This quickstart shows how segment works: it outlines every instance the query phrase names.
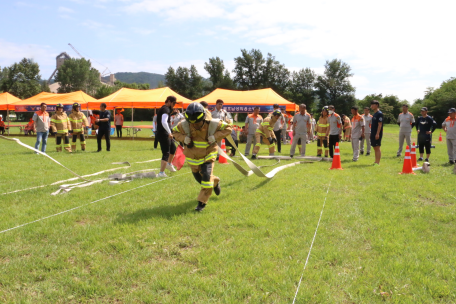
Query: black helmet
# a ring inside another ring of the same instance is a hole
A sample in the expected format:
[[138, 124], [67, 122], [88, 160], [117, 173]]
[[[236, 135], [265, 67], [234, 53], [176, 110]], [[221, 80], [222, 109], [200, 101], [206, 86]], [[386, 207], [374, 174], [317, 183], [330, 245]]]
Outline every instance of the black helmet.
[[74, 108], [79, 108], [80, 106], [80, 104], [76, 102], [77, 103], [75, 103], [71, 106]]
[[195, 123], [200, 122], [204, 120], [206, 116], [206, 113], [204, 108], [201, 104], [197, 102], [193, 102], [188, 106], [186, 111], [185, 114], [185, 119], [190, 123]]
[[272, 113], [273, 117], [274, 115], [277, 116], [281, 116], [282, 114], [283, 113], [279, 110], [274, 110]]
[[60, 108], [64, 108], [64, 106], [60, 103], [59, 102], [56, 106], [56, 109]]

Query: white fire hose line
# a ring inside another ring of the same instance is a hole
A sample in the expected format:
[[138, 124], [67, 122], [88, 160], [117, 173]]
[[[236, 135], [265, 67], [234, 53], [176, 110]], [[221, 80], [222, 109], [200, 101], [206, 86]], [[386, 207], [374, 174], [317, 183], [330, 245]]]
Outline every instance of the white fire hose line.
[[180, 174], [179, 175], [173, 176], [156, 181], [147, 184], [131, 189], [103, 198], [94, 201], [83, 205], [66, 210], [55, 214], [38, 219], [33, 221], [16, 226], [2, 231], [0, 231], [0, 234], [19, 228], [38, 222], [43, 220], [63, 214], [83, 207], [102, 201], [119, 195], [133, 191], [137, 189], [141, 188], [157, 183], [177, 177], [183, 175], [189, 174], [190, 172], [186, 173]]
[[308, 263], [308, 261], [310, 257], [311, 252], [318, 230], [322, 216], [325, 206], [330, 187], [332, 180], [332, 178], [329, 183], [326, 195], [324, 201], [321, 211], [320, 215], [315, 231], [311, 244], [306, 260], [299, 282], [294, 298], [293, 302], [292, 303], [294, 304], [296, 300], [299, 289], [303, 278], [304, 272]]

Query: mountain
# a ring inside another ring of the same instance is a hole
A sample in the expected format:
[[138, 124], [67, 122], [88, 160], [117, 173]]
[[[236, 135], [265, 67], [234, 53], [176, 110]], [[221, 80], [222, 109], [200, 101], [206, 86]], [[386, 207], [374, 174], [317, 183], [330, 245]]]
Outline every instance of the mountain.
[[[134, 73], [130, 72], [117, 72], [119, 73], [115, 73], [115, 78], [120, 81], [122, 82], [129, 83], [149, 83], [151, 89], [159, 87], [158, 86], [159, 81], [161, 81], [165, 84], [165, 76], [160, 74], [151, 73], [145, 72], [138, 72]], [[109, 81], [109, 76], [105, 76], [107, 77], [103, 77], [103, 80], [107, 82]]]

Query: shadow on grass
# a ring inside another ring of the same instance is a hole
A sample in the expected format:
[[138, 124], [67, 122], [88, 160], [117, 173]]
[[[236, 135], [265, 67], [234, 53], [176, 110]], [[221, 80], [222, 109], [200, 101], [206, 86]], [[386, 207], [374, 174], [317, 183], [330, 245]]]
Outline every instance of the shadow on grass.
[[264, 180], [256, 186], [250, 189], [250, 191], [253, 191], [258, 189], [261, 188], [272, 180], [272, 179], [267, 178]]
[[196, 199], [195, 199], [179, 205], [166, 205], [149, 208], [141, 209], [131, 213], [119, 213], [118, 217], [115, 221], [116, 224], [129, 223], [135, 223], [153, 218], [160, 218], [171, 219], [175, 216], [177, 216], [191, 212], [194, 212], [194, 207], [196, 207], [197, 203]]

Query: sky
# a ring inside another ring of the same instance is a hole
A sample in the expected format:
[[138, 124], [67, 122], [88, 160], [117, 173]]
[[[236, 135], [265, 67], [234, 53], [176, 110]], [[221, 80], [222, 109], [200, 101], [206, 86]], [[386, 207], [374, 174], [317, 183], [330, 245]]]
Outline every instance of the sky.
[[395, 95], [410, 102], [422, 97], [427, 87], [439, 87], [442, 82], [456, 75], [454, 21], [455, 1], [390, 0], [376, 1], [340, 0], [300, 1], [278, 0], [63, 0], [57, 1], [49, 0], [0, 0], [0, 67], [9, 66], [25, 57], [34, 59], [40, 66], [42, 78], [47, 80], [55, 68], [55, 57], [63, 51], [73, 57], [80, 58], [70, 47], [69, 42], [86, 58], [91, 59], [94, 67], [103, 72], [107, 66], [111, 72], [147, 72], [164, 74], [169, 66], [175, 67], [195, 65], [202, 76], [208, 77], [203, 64], [211, 57], [220, 57], [231, 73], [234, 67], [234, 58], [240, 55], [240, 49], [260, 49], [265, 56], [269, 52], [288, 68], [293, 71], [308, 67], [313, 69], [319, 74], [323, 73], [325, 61], [337, 58], [349, 64], [354, 74], [350, 81], [356, 88], [356, 97], [361, 99], [370, 94]]

